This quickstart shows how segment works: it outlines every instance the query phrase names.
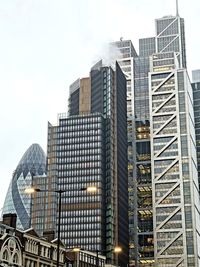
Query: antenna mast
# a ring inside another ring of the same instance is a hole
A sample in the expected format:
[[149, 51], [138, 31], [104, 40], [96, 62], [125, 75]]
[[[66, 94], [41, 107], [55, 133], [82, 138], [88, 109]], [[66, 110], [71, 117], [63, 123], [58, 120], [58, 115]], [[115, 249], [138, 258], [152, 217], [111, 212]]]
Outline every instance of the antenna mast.
[[176, 16], [179, 16], [179, 11], [178, 0], [176, 0]]

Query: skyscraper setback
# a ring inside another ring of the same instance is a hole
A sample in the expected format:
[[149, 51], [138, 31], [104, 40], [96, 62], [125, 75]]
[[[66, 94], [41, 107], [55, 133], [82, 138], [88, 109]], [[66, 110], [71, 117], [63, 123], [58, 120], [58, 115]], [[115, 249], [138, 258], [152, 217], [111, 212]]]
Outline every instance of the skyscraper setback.
[[[84, 249], [105, 253], [109, 262], [114, 263], [114, 248], [117, 244], [122, 247], [123, 251], [118, 257], [118, 261], [122, 266], [126, 266], [128, 262], [128, 196], [127, 192], [128, 188], [127, 173], [127, 140], [126, 117], [127, 112], [126, 99], [126, 80], [118, 64], [115, 64], [115, 69], [109, 66], [104, 66], [100, 60], [92, 69], [88, 78], [79, 79], [70, 86], [69, 109], [69, 116], [64, 115], [60, 115], [57, 127], [49, 124], [49, 134], [47, 159], [53, 163], [48, 165], [48, 174], [54, 176], [54, 186], [58, 188], [67, 191], [62, 195], [61, 238], [68, 247], [80, 247]], [[81, 189], [89, 187], [87, 186], [96, 186], [98, 190], [96, 194], [91, 194]]]

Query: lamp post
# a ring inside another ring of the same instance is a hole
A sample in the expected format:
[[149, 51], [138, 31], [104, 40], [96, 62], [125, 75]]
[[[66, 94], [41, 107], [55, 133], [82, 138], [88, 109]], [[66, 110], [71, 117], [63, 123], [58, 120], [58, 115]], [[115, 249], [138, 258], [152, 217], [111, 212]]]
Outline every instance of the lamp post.
[[56, 266], [59, 267], [59, 258], [60, 242], [60, 228], [61, 212], [61, 196], [63, 192], [66, 192], [63, 190], [55, 190], [55, 192], [59, 194], [59, 204], [58, 209], [59, 207], [58, 212], [58, 237], [57, 252], [57, 262]]
[[101, 252], [97, 250], [96, 253], [96, 267], [99, 267], [99, 252]]
[[[118, 253], [121, 253], [122, 252], [122, 248], [118, 246], [114, 247], [113, 251], [116, 255], [117, 253], [117, 267], [118, 265]], [[96, 267], [99, 267], [99, 253], [102, 252], [106, 252], [106, 250], [96, 250]]]
[[122, 252], [122, 248], [118, 246], [117, 245], [114, 249], [114, 253], [116, 253], [116, 264], [118, 267], [118, 254]]
[[[66, 190], [45, 190], [38, 188], [30, 187], [32, 188], [29, 188], [25, 189], [25, 193], [27, 193], [31, 194], [35, 192], [51, 192], [58, 193], [59, 198], [58, 201], [58, 228], [57, 237], [58, 241], [57, 246], [57, 254], [56, 267], [59, 267], [59, 259], [60, 241], [60, 231], [61, 213], [61, 197], [62, 193], [67, 192]], [[97, 190], [97, 187], [93, 186], [89, 186], [89, 187], [80, 188], [81, 191], [94, 192], [98, 191]]]

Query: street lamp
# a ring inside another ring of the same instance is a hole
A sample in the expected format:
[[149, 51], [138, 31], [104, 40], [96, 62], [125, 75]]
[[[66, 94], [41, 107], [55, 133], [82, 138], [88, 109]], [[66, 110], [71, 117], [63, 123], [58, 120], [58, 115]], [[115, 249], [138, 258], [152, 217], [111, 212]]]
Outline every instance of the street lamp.
[[114, 249], [114, 253], [116, 253], [116, 264], [118, 267], [118, 254], [122, 252], [122, 248], [120, 246], [116, 246]]
[[[51, 192], [58, 193], [59, 198], [58, 209], [58, 228], [57, 237], [58, 241], [57, 248], [57, 260], [56, 267], [59, 267], [59, 259], [60, 241], [60, 231], [61, 213], [61, 197], [62, 193], [67, 192], [66, 190], [45, 190], [38, 188], [30, 187], [32, 188], [29, 188], [25, 189], [25, 193], [31, 194], [35, 192]], [[89, 187], [80, 188], [81, 191], [91, 192], [95, 192], [97, 191], [97, 187], [93, 186], [89, 186]]]
[[[99, 253], [102, 252], [108, 252], [105, 250], [96, 250], [96, 267], [99, 267]], [[118, 246], [114, 247], [113, 251], [116, 255], [117, 253], [117, 257], [118, 257], [118, 253], [121, 253], [122, 252], [122, 248]], [[118, 263], [117, 261], [117, 265], [118, 267]], [[118, 258], [117, 259], [118, 262]]]
[[116, 253], [118, 253], [122, 252], [122, 248], [118, 246], [117, 245], [114, 249], [115, 254]]

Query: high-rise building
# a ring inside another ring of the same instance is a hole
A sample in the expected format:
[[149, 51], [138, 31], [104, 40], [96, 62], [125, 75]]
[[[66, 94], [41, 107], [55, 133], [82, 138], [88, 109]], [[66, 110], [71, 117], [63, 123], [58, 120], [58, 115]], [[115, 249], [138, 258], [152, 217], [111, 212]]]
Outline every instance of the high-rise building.
[[192, 73], [192, 83], [199, 83], [200, 81], [200, 70], [193, 70]]
[[[130, 265], [135, 266], [142, 266], [143, 263], [151, 265], [154, 261], [153, 232], [153, 221], [152, 202], [151, 179], [150, 142], [149, 131], [150, 133], [149, 112], [149, 99], [148, 74], [150, 69], [149, 64], [149, 55], [155, 52], [155, 38], [140, 39], [140, 46], [139, 57], [133, 48], [131, 41], [122, 40], [118, 42], [113, 43], [119, 50], [118, 56], [117, 60], [127, 80], [127, 120], [128, 142], [128, 170], [129, 192], [129, 247]], [[127, 51], [134, 51], [131, 53], [127, 54]]]
[[194, 103], [193, 101], [194, 111], [195, 126], [196, 140], [197, 160], [198, 174], [199, 186], [200, 184], [200, 70], [196, 70], [192, 71], [192, 83], [193, 95]]
[[[54, 200], [54, 205], [48, 205], [49, 202], [50, 204], [50, 199], [51, 195], [47, 191], [49, 180], [46, 174], [45, 174], [41, 176], [39, 175], [33, 176], [32, 183], [31, 187], [42, 190], [40, 191], [42, 192], [36, 192], [32, 195], [32, 199], [31, 218], [31, 225], [39, 236], [41, 236], [45, 235], [45, 231], [49, 231], [46, 225], [50, 223], [50, 221], [47, 222], [47, 218], [46, 215], [50, 212], [52, 208], [56, 209], [55, 201]], [[55, 236], [55, 232], [52, 231], [52, 235]]]
[[27, 150], [24, 154], [17, 166], [16, 170], [14, 171], [4, 203], [2, 214], [15, 213], [17, 214], [17, 227], [20, 229], [28, 229], [31, 225], [31, 218], [32, 200], [32, 196], [26, 193], [25, 194], [25, 189], [31, 187], [33, 183], [33, 177], [36, 175], [41, 175], [41, 176], [46, 174], [46, 156], [44, 152], [41, 147], [37, 144], [32, 144]]
[[198, 245], [200, 241], [200, 220], [199, 211], [200, 207], [199, 198], [199, 191], [197, 167], [193, 104], [192, 89], [188, 75], [186, 70], [179, 67], [176, 53], [164, 53], [154, 54], [151, 58], [151, 71], [149, 75], [150, 105], [151, 145], [152, 183], [153, 206], [154, 240], [155, 262], [158, 266], [200, 266]]
[[149, 75], [150, 106], [151, 152], [152, 188], [153, 210], [154, 240], [154, 251], [155, 263], [159, 266], [199, 266], [199, 253], [198, 249], [199, 237], [199, 205], [197, 168], [194, 124], [193, 101], [191, 85], [186, 70], [181, 68], [186, 68], [186, 56], [184, 26], [184, 20], [179, 16], [178, 11], [176, 17], [165, 17], [156, 21], [156, 53], [151, 57], [150, 64], [151, 71]]
[[127, 80], [127, 121], [128, 143], [128, 170], [129, 192], [129, 249], [130, 265], [134, 265], [145, 262], [151, 264], [154, 262], [153, 231], [152, 206], [151, 177], [150, 159], [149, 114], [148, 71], [149, 73], [149, 58], [148, 56], [155, 52], [155, 38], [147, 38], [140, 41], [140, 56], [138, 56], [130, 40], [122, 40], [112, 43], [119, 51], [117, 60]]
[[151, 172], [150, 131], [149, 97], [149, 86], [148, 75], [150, 67], [148, 56], [140, 56], [134, 60], [134, 83], [135, 117], [135, 149], [134, 149], [136, 156], [135, 166], [136, 172], [136, 179], [134, 189], [134, 195], [136, 198], [135, 202], [136, 204], [133, 210], [134, 218], [135, 239], [132, 241], [135, 242], [133, 259], [135, 262], [135, 266], [152, 266], [154, 259], [153, 232], [153, 222], [152, 199]]
[[149, 38], [145, 38], [139, 39], [139, 56], [142, 57], [147, 57], [153, 54], [154, 52], [155, 54], [156, 48], [155, 37], [151, 37]]
[[[118, 262], [121, 266], [128, 266], [128, 192], [127, 167], [127, 130], [126, 117], [127, 113], [126, 98], [126, 79], [117, 62], [115, 68], [108, 66], [104, 66], [100, 60], [92, 69], [88, 78], [79, 79], [70, 86], [69, 108], [68, 116], [60, 114], [57, 127], [49, 124], [48, 135], [48, 150], [47, 154], [48, 164], [48, 177], [54, 177], [52, 184], [58, 189], [67, 190], [62, 194], [61, 211], [61, 238], [65, 243], [67, 247], [77, 247], [102, 253], [106, 252], [108, 262], [114, 263], [115, 258], [113, 249], [117, 245], [122, 247], [123, 252], [119, 254], [117, 258]], [[97, 193], [89, 193], [82, 189], [90, 186], [97, 186]]]
[[[150, 139], [150, 130], [152, 126], [152, 114], [150, 114], [150, 107], [151, 99], [149, 99], [149, 93], [151, 89], [149, 77], [149, 73], [152, 67], [152, 61], [150, 61], [150, 56], [156, 52], [163, 55], [163, 61], [166, 60], [166, 65], [160, 60], [154, 62], [156, 72], [156, 66], [161, 72], [161, 64], [162, 66], [162, 71], [168, 68], [166, 59], [167, 55], [165, 52], [168, 51], [175, 52], [177, 56], [178, 66], [182, 67], [186, 67], [184, 24], [184, 20], [180, 18], [177, 11], [177, 16], [168, 16], [156, 20], [156, 37], [146, 38], [140, 40], [139, 44], [139, 57], [134, 59], [134, 93], [136, 146], [136, 184], [134, 191], [137, 199], [135, 208], [133, 211], [134, 216], [135, 242], [134, 260], [133, 263], [136, 266], [153, 266], [155, 259], [157, 264], [156, 238], [155, 225], [154, 226], [155, 209], [153, 208], [154, 198], [154, 192], [152, 192], [154, 166], [152, 166], [152, 139]], [[130, 259], [130, 263], [132, 264], [132, 259]]]
[[128, 147], [128, 180], [129, 202], [129, 257], [132, 258], [134, 251], [134, 244], [133, 240], [135, 240], [134, 218], [133, 211], [136, 204], [135, 199], [136, 201], [134, 189], [135, 181], [135, 170], [134, 166], [135, 162], [135, 155], [134, 150], [135, 144], [135, 140], [134, 136], [135, 132], [134, 127], [135, 127], [134, 118], [134, 92], [133, 88], [134, 82], [134, 58], [138, 56], [135, 50], [131, 41], [127, 40], [120, 39], [122, 40], [112, 43], [111, 44], [111, 49], [117, 49], [119, 53], [116, 53], [118, 62], [126, 78], [127, 82], [127, 125]]
[[[132, 64], [128, 63], [127, 59], [119, 55], [117, 59], [128, 81], [131, 76], [131, 97], [130, 102], [127, 95], [127, 107], [132, 103], [132, 125], [129, 129], [129, 118], [127, 122], [128, 134], [131, 139], [129, 145], [132, 144], [131, 154], [128, 149], [129, 169], [129, 226], [130, 248], [129, 252], [130, 258], [130, 265], [137, 266], [153, 266], [156, 257], [157, 262], [157, 253], [156, 248], [154, 248], [156, 232], [154, 231], [153, 222], [154, 212], [152, 200], [152, 180], [153, 174], [151, 168], [151, 151], [152, 141], [150, 138], [150, 131], [151, 123], [149, 91], [151, 90], [149, 86], [149, 74], [152, 68], [152, 62], [149, 57], [155, 53], [163, 54], [163, 61], [166, 64], [162, 64], [162, 60], [154, 61], [155, 66], [154, 71], [157, 71], [156, 68], [161, 72], [161, 66], [163, 71], [168, 70], [168, 63], [171, 64], [170, 59], [164, 58], [170, 55], [165, 52], [176, 52], [177, 67], [186, 67], [186, 53], [185, 44], [184, 19], [179, 16], [177, 4], [177, 12], [176, 16], [167, 16], [156, 20], [156, 37], [144, 38], [139, 40], [139, 56], [135, 53], [131, 55]], [[122, 40], [120, 46], [120, 42], [116, 42], [116, 47], [127, 48], [126, 41]], [[130, 173], [131, 167], [131, 163], [133, 168], [132, 173]], [[123, 54], [123, 50], [120, 52]], [[132, 68], [130, 72], [130, 67]]]
[[178, 11], [176, 16], [166, 16], [162, 18], [156, 20], [156, 52], [158, 53], [173, 52], [171, 51], [176, 52], [177, 58], [179, 62], [180, 66], [186, 68], [187, 64], [186, 63], [186, 55], [185, 38], [184, 19], [179, 16]]

